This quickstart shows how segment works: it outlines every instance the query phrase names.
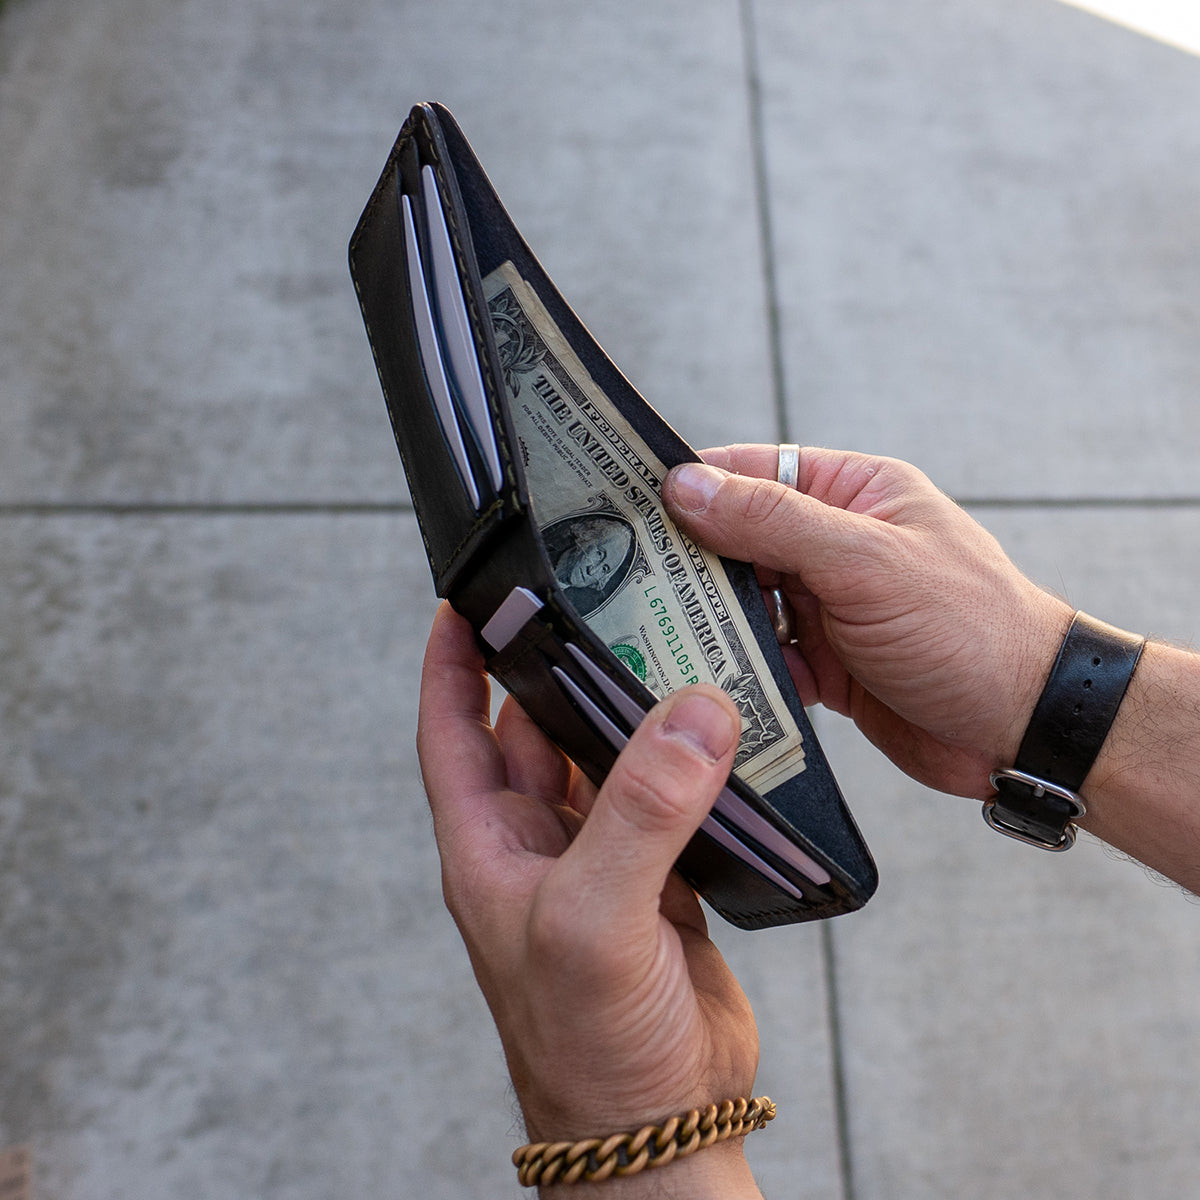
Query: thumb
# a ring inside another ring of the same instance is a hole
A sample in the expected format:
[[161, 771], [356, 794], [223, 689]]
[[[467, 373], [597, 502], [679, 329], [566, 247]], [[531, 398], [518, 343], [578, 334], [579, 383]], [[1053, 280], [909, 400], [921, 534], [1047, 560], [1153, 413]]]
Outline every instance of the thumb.
[[640, 922], [657, 917], [659, 899], [674, 862], [703, 821], [728, 778], [740, 734], [741, 720], [734, 702], [716, 686], [701, 683], [671, 695], [649, 712], [613, 765], [580, 832], [556, 865], [573, 904], [585, 906], [590, 921], [612, 929], [616, 921]]
[[690, 536], [713, 552], [789, 574], [803, 567], [805, 574], [817, 577], [844, 569], [847, 553], [878, 553], [877, 539], [883, 524], [879, 520], [843, 510], [770, 479], [733, 474], [707, 464], [687, 463], [672, 470], [664, 483], [663, 497], [671, 517]]

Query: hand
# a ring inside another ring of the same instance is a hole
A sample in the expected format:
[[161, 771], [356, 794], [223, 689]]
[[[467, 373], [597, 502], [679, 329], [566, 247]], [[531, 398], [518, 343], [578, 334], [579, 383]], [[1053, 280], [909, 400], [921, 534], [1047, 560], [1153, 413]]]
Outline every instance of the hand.
[[[443, 604], [431, 632], [422, 682], [418, 747], [442, 861], [444, 891], [500, 1034], [531, 1140], [558, 1141], [624, 1131], [729, 1097], [751, 1094], [759, 1050], [753, 1014], [737, 982], [708, 937], [698, 898], [670, 868], [726, 782], [741, 726], [734, 704], [715, 687], [699, 686], [675, 693], [646, 716], [598, 793], [509, 698], [492, 730], [489, 721], [489, 685], [470, 625]], [[738, 1142], [730, 1140], [650, 1173], [604, 1184], [613, 1195], [743, 1196], [758, 1197]]]
[[991, 793], [988, 771], [1011, 762], [1073, 612], [1067, 604], [1038, 588], [1017, 570], [994, 539], [915, 468], [897, 460], [824, 449], [802, 449], [798, 490], [776, 481], [777, 446], [739, 445], [704, 452], [708, 467], [688, 465], [669, 474], [662, 493], [673, 519], [699, 543], [722, 554], [755, 562], [763, 587], [782, 586], [798, 620], [798, 641], [783, 651], [804, 704], [819, 702], [853, 719], [869, 738], [911, 776], [941, 790], [982, 799]]

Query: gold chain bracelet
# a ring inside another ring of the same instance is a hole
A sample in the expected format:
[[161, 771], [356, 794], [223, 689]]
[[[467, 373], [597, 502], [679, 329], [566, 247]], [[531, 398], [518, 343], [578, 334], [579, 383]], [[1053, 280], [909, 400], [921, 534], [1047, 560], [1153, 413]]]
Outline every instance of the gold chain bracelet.
[[776, 1106], [767, 1096], [750, 1100], [740, 1097], [670, 1118], [660, 1126], [648, 1125], [633, 1133], [621, 1133], [572, 1142], [532, 1143], [522, 1146], [512, 1154], [520, 1184], [529, 1187], [604, 1181], [611, 1176], [626, 1177], [648, 1168], [663, 1166], [709, 1146], [760, 1129], [776, 1116]]

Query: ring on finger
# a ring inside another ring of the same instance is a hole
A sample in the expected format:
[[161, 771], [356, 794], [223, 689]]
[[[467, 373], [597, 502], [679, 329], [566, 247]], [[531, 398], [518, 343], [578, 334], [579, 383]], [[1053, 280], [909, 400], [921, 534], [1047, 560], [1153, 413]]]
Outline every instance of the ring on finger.
[[778, 460], [777, 481], [792, 489], [798, 488], [800, 447], [796, 444], [788, 443], [781, 443], [778, 448]]

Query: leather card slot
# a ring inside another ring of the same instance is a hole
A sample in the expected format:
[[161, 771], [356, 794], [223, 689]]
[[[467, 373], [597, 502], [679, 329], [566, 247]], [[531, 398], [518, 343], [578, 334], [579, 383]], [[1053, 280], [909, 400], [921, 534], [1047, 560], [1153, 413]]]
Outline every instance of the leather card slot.
[[[763, 816], [750, 807], [727, 787], [721, 793], [714, 805], [714, 810], [732, 831], [741, 831], [816, 884], [823, 886], [831, 881], [830, 873], [797, 847], [786, 834], [777, 829]], [[634, 700], [621, 691], [615, 682], [607, 676], [575, 644], [569, 643], [565, 647], [613, 707], [635, 728], [645, 714]]]
[[710, 814], [700, 828], [718, 845], [794, 898], [802, 902], [808, 902], [804, 893], [772, 867], [719, 820]]
[[460, 467], [437, 412], [418, 341], [415, 294], [410, 288], [402, 204], [399, 193], [400, 176], [412, 174], [406, 161], [415, 161], [415, 145], [403, 135], [395, 146], [350, 241], [350, 269], [393, 431], [409, 482], [414, 506], [438, 595], [446, 595], [468, 563], [509, 511], [500, 499], [490, 500], [482, 510], [474, 504], [466, 484], [458, 478]]
[[629, 735], [623, 732], [611, 719], [560, 666], [555, 665], [550, 670], [568, 696], [583, 713], [589, 721], [615, 752], [619, 752], [628, 741]]
[[477, 353], [471, 333], [462, 286], [433, 169], [430, 165], [422, 165], [421, 182], [431, 256], [434, 306], [438, 333], [451, 390], [476, 441], [494, 490], [498, 493], [502, 486], [502, 470], [496, 436], [489, 412]]
[[[797, 899], [804, 901], [803, 892], [783, 876], [738, 836], [738, 826], [731, 814], [743, 807], [726, 786], [700, 828], [726, 850]], [[555, 665], [551, 671], [568, 696], [617, 753], [624, 748], [630, 738], [613, 721], [561, 667]], [[829, 874], [771, 829], [764, 820], [751, 813], [775, 843], [791, 853], [777, 855], [805, 877], [818, 884], [828, 883]], [[578, 650], [568, 645], [568, 649], [594, 680], [595, 675]], [[631, 722], [635, 728], [644, 714], [639, 711], [638, 719]]]
[[401, 192], [400, 199], [404, 229], [408, 281], [422, 364], [443, 434], [453, 455], [459, 476], [476, 510], [481, 506], [480, 492], [470, 465], [437, 341], [410, 197]]
[[566, 643], [565, 648], [617, 712], [627, 720], [632, 728], [636, 728], [644, 716], [646, 712], [633, 698], [622, 691], [615, 681], [601, 671], [598, 665], [579, 647], [573, 643]]
[[831, 880], [830, 873], [799, 848], [783, 833], [770, 824], [767, 819], [749, 807], [726, 786], [714, 804], [713, 811], [736, 833], [743, 833], [773, 855], [818, 886], [826, 886]]

